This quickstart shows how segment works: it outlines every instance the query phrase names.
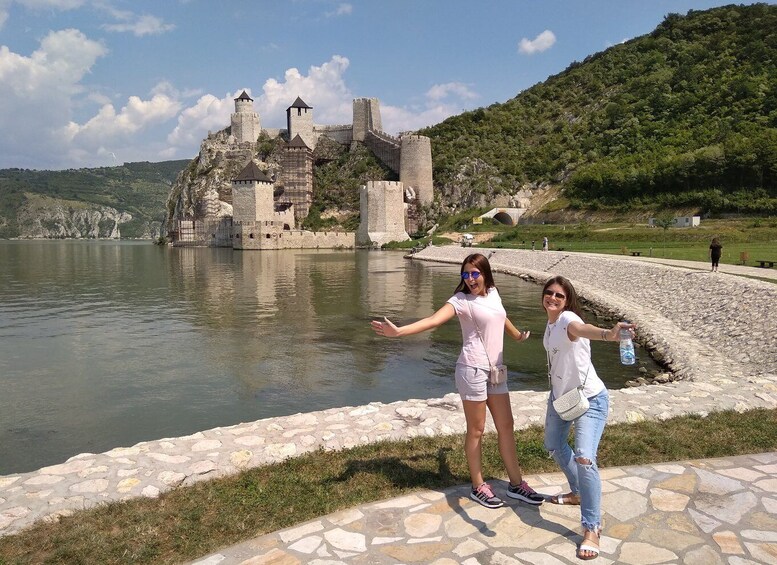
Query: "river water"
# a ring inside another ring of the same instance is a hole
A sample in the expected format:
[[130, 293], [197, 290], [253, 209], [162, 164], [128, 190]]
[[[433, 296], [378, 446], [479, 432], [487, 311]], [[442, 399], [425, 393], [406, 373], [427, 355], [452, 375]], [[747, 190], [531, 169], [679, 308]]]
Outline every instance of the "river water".
[[[458, 282], [458, 266], [408, 261], [398, 252], [307, 250], [244, 252], [220, 249], [158, 247], [146, 242], [80, 241], [0, 241], [0, 475], [33, 470], [83, 452], [100, 452], [146, 440], [187, 435], [201, 430], [269, 417], [343, 406], [442, 396], [454, 390], [452, 372], [462, 339], [455, 319], [434, 332], [397, 340], [378, 339], [369, 328], [369, 320], [385, 314], [401, 325], [428, 315], [444, 304]], [[498, 273], [495, 278], [510, 318], [520, 328], [533, 331], [527, 343], [506, 342], [505, 356], [511, 389], [547, 389], [545, 354], [540, 339], [546, 319], [540, 304], [540, 286]], [[622, 368], [614, 345], [593, 342], [596, 368], [611, 388], [637, 376], [636, 367]], [[655, 368], [648, 357], [638, 364]]]

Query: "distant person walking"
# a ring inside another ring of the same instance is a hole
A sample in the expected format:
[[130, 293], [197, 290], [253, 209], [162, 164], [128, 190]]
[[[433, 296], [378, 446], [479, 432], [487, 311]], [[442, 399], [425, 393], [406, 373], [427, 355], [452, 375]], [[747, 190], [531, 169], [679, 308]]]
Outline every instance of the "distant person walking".
[[[605, 427], [609, 411], [609, 394], [604, 384], [597, 374], [591, 360], [590, 340], [618, 341], [619, 329], [626, 328], [633, 334], [632, 324], [621, 322], [607, 330], [584, 322], [581, 317], [576, 291], [569, 280], [560, 276], [555, 276], [546, 282], [543, 289], [542, 304], [547, 314], [548, 320], [543, 340], [548, 360], [548, 374], [551, 386], [547, 407], [544, 438], [545, 447], [564, 473], [570, 486], [571, 492], [551, 497], [550, 501], [555, 504], [580, 505], [583, 538], [576, 555], [581, 560], [595, 559], [599, 554], [599, 537], [602, 529], [601, 516], [601, 496], [602, 486], [597, 463], [598, 446]], [[562, 419], [554, 406], [554, 400], [579, 387], [589, 405], [586, 411], [573, 420]], [[568, 441], [570, 429], [574, 425], [574, 451]]]
[[709, 257], [711, 261], [711, 272], [717, 272], [720, 258], [722, 254], [722, 243], [721, 245], [718, 237], [714, 237], [709, 247]]
[[543, 237], [542, 246], [542, 250], [544, 251], [548, 251], [548, 239], [547, 237]]
[[506, 380], [500, 384], [492, 385], [489, 380], [490, 368], [503, 364], [503, 344], [505, 330], [516, 341], [524, 341], [530, 336], [530, 331], [519, 331], [508, 318], [495, 285], [488, 258], [476, 252], [465, 258], [460, 269], [460, 281], [453, 296], [434, 314], [416, 322], [399, 327], [384, 317], [383, 321], [372, 321], [371, 326], [376, 334], [390, 338], [407, 336], [435, 329], [457, 315], [461, 327], [463, 342], [461, 351], [456, 364], [455, 375], [456, 386], [462, 400], [466, 423], [465, 451], [472, 484], [470, 498], [488, 508], [499, 508], [505, 503], [495, 495], [490, 485], [484, 481], [482, 471], [482, 438], [484, 434], [487, 408], [490, 412], [497, 430], [499, 451], [510, 480], [506, 496], [534, 505], [539, 505], [545, 500], [524, 481], [517, 457], [514, 433], [514, 423]]
[[535, 249], [535, 240], [532, 240], [531, 245], [531, 250], [534, 251]]

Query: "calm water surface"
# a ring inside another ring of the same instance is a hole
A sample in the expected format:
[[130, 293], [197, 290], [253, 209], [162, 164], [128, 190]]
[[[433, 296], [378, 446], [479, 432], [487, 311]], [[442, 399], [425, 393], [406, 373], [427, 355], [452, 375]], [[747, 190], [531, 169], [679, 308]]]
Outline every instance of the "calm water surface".
[[[452, 372], [462, 339], [455, 319], [435, 332], [398, 340], [377, 339], [369, 328], [369, 319], [385, 314], [400, 324], [429, 315], [447, 301], [458, 281], [458, 266], [407, 261], [398, 252], [306, 251], [242, 252], [214, 249], [175, 249], [137, 242], [0, 241], [0, 475], [33, 470], [83, 452], [102, 452], [111, 448], [274, 416], [381, 401], [439, 397], [454, 390]], [[518, 327], [532, 330], [532, 338], [524, 344], [507, 341], [505, 354], [512, 389], [547, 389], [545, 359], [540, 337], [547, 320], [539, 304], [540, 287], [513, 277], [495, 275], [508, 314]], [[597, 369], [611, 388], [636, 375], [637, 368], [622, 368], [615, 347], [594, 342]]]

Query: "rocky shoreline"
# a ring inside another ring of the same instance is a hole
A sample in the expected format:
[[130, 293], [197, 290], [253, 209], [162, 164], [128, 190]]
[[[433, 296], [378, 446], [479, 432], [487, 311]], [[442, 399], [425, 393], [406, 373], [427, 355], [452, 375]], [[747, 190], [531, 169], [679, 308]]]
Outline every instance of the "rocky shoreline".
[[[569, 277], [585, 300], [613, 318], [627, 318], [638, 324], [638, 342], [665, 365], [672, 381], [611, 391], [611, 422], [631, 422], [730, 409], [777, 408], [777, 336], [773, 331], [777, 309], [777, 285], [743, 277], [592, 254], [496, 250], [490, 261], [497, 272], [542, 282], [554, 273]], [[458, 394], [452, 393], [442, 398], [348, 407], [268, 419], [204, 431], [186, 437], [161, 439], [116, 449], [100, 454], [80, 454], [63, 463], [28, 473], [0, 476], [0, 535], [12, 534], [40, 519], [53, 519], [99, 503], [142, 496], [155, 497], [170, 489], [264, 465], [319, 449], [335, 450], [385, 440], [401, 440], [423, 435], [461, 434], [466, 428]], [[511, 392], [516, 430], [543, 423], [547, 391]], [[448, 246], [430, 247], [412, 256], [412, 260], [459, 263], [472, 249]]]

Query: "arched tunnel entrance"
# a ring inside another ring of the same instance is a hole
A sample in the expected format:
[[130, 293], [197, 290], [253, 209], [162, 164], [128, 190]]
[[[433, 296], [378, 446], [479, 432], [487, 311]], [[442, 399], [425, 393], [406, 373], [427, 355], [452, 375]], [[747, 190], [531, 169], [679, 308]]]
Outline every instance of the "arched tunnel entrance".
[[493, 217], [493, 219], [504, 225], [513, 226], [514, 224], [513, 218], [506, 212], [497, 212]]

